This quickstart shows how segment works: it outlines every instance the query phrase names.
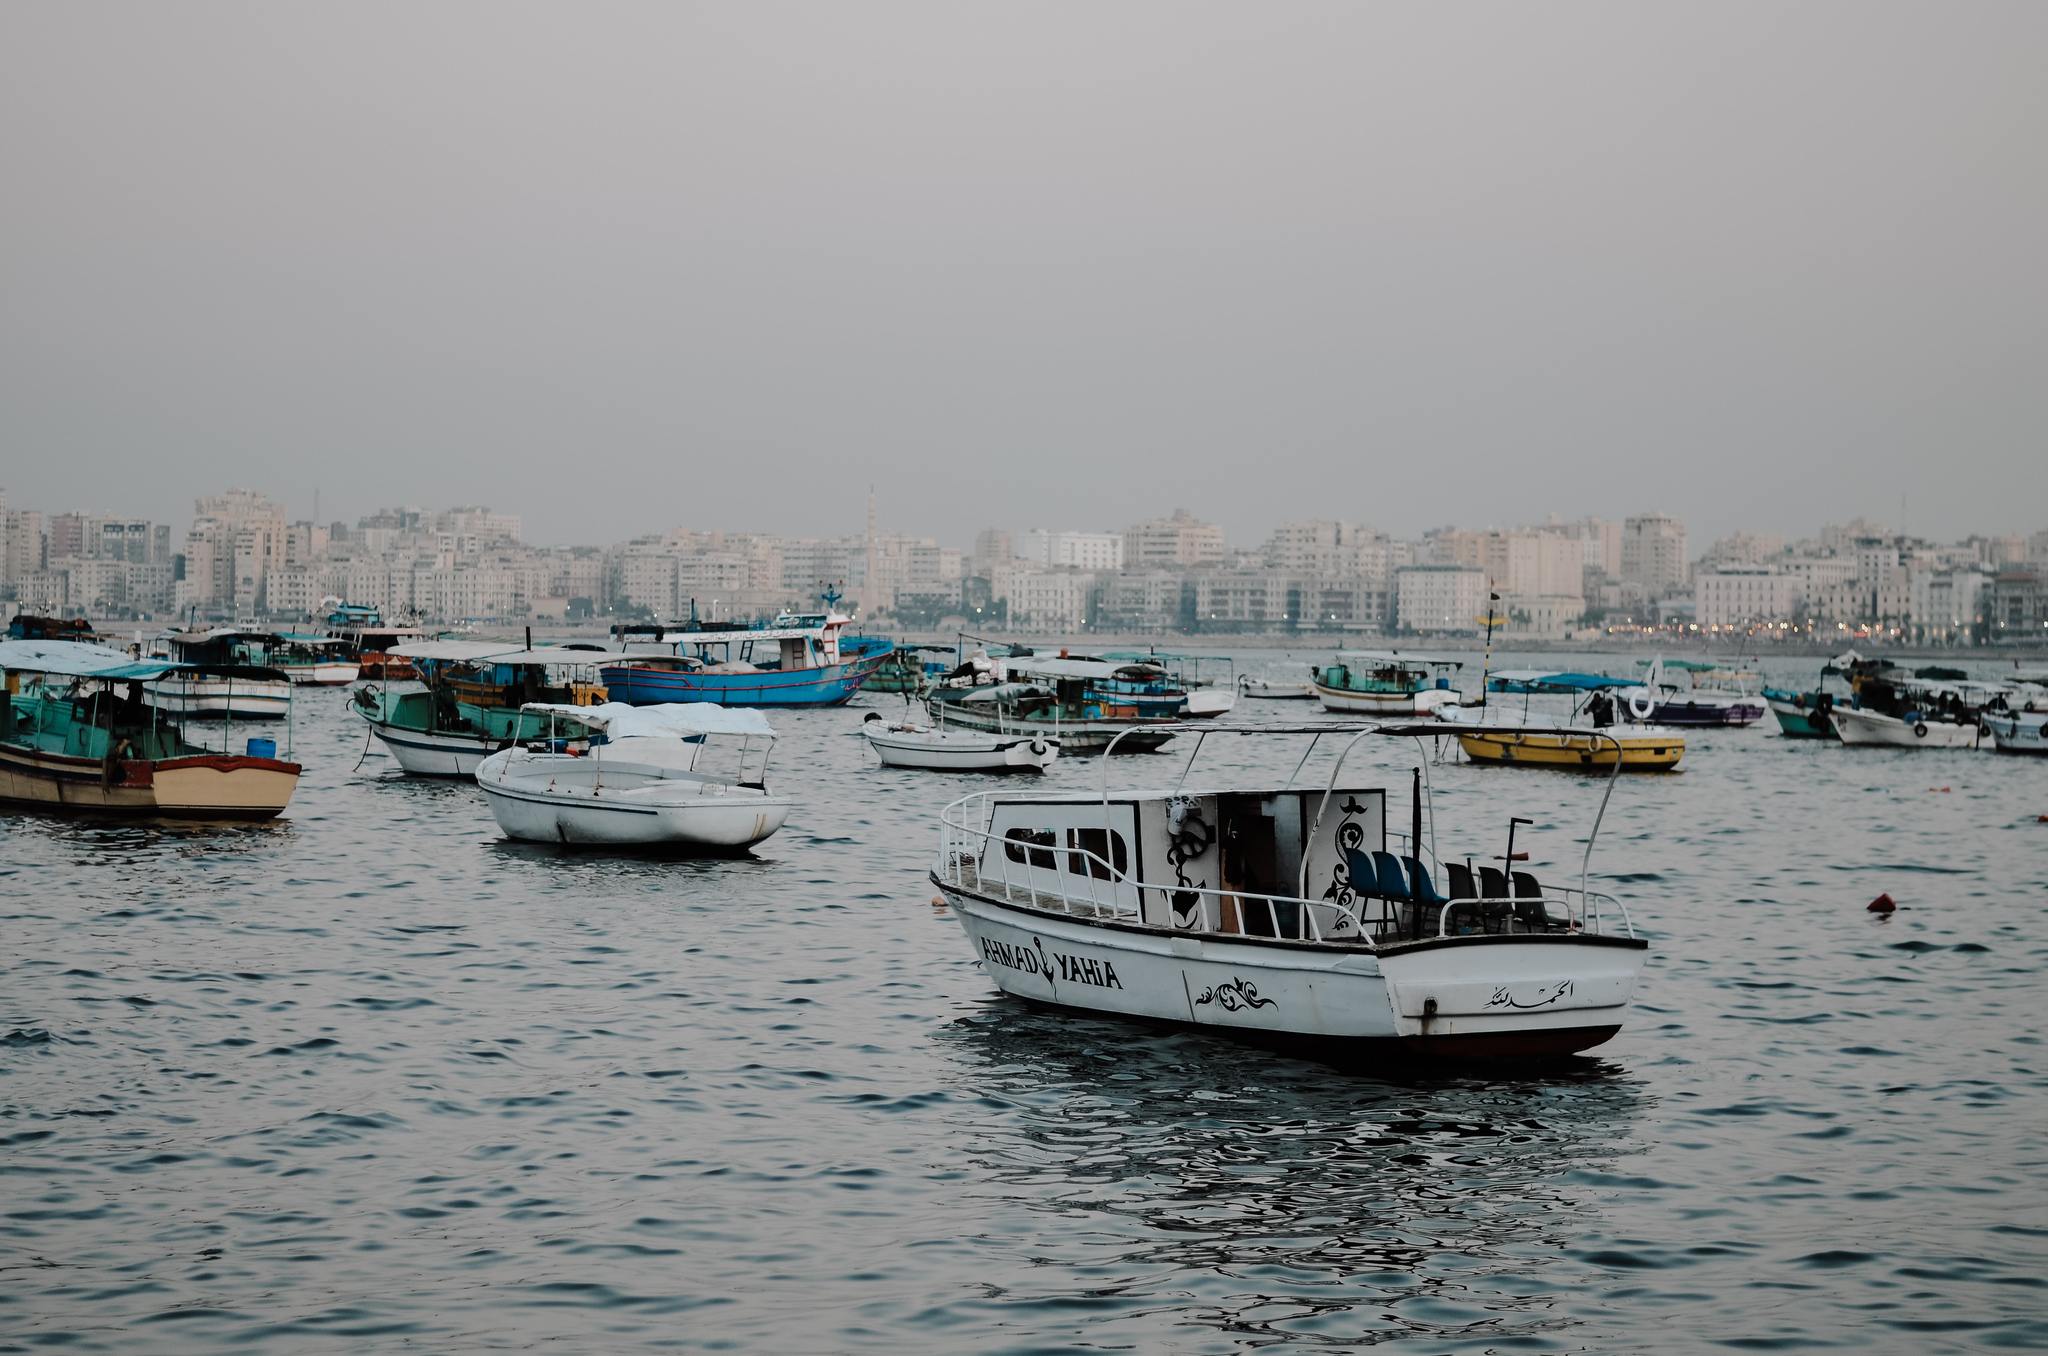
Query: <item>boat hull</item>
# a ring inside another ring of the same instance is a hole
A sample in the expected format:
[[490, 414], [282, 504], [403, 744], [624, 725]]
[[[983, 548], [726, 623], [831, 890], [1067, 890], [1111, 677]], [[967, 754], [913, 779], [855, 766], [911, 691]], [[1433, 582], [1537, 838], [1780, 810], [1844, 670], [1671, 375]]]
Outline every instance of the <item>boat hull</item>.
[[1023, 999], [1108, 1016], [1169, 1023], [1267, 1043], [1294, 1044], [1402, 1061], [1564, 1056], [1600, 1044], [1620, 1028], [1647, 954], [1638, 940], [1582, 936], [1454, 937], [1382, 947], [1292, 944], [1183, 933], [1025, 908], [949, 883], [935, 874], [932, 879], [952, 907], [977, 958], [1001, 992]]
[[284, 669], [293, 684], [301, 686], [344, 686], [356, 682], [361, 672], [361, 664], [354, 662], [334, 661], [302, 666], [291, 666]]
[[291, 682], [287, 680], [229, 679], [207, 676], [182, 677], [174, 675], [144, 684], [144, 701], [169, 716], [202, 719], [284, 719], [289, 711]]
[[1238, 694], [1234, 688], [1209, 686], [1189, 689], [1186, 695], [1185, 715], [1194, 719], [1212, 719], [1222, 717], [1235, 707]]
[[1041, 735], [983, 735], [957, 731], [925, 736], [869, 729], [864, 734], [884, 766], [909, 769], [964, 772], [1044, 772], [1060, 753], [1060, 741]]
[[1850, 746], [1922, 749], [1977, 749], [1983, 741], [1979, 725], [1924, 721], [1908, 722], [1900, 718], [1854, 708], [1836, 708], [1833, 717], [1841, 742]]
[[1606, 731], [1622, 744], [1618, 750], [1604, 739], [1568, 732], [1532, 734], [1461, 733], [1457, 737], [1466, 757], [1475, 763], [1591, 771], [1610, 771], [1619, 757], [1622, 771], [1668, 771], [1676, 768], [1686, 752], [1683, 737], [1675, 734], [1646, 734], [1618, 728]]
[[1172, 730], [1152, 730], [1118, 721], [1024, 721], [968, 702], [933, 702], [927, 703], [933, 717], [946, 725], [1001, 734], [1027, 734], [1035, 732], [1057, 739], [1063, 754], [1102, 754], [1114, 741], [1117, 754], [1151, 752], [1161, 748], [1174, 737]]
[[1303, 682], [1297, 684], [1269, 682], [1261, 679], [1244, 679], [1239, 686], [1240, 695], [1247, 699], [1266, 700], [1314, 701], [1318, 699], [1318, 694], [1313, 683]]
[[1773, 697], [1766, 700], [1783, 736], [1791, 738], [1820, 739], [1832, 740], [1838, 738], [1828, 713], [1801, 702]]
[[2048, 755], [2048, 712], [2033, 711], [2001, 715], [1986, 713], [1983, 721], [1989, 726], [1997, 751], [2015, 754]]
[[300, 765], [275, 759], [221, 754], [199, 754], [154, 761], [120, 760], [110, 767], [100, 759], [51, 754], [15, 745], [0, 745], [0, 801], [71, 813], [216, 820], [259, 820], [277, 817], [288, 805], [300, 772]]
[[1313, 692], [1325, 710], [1333, 713], [1386, 716], [1431, 714], [1441, 707], [1458, 702], [1458, 693], [1448, 688], [1428, 688], [1407, 692], [1373, 692], [1334, 687], [1318, 682], [1313, 685]]
[[370, 720], [372, 733], [385, 747], [404, 773], [409, 775], [437, 777], [472, 777], [485, 759], [508, 746], [507, 741], [479, 736], [415, 730]]
[[707, 852], [735, 852], [751, 847], [777, 832], [787, 820], [792, 802], [756, 793], [691, 795], [686, 802], [673, 797], [668, 786], [590, 787], [557, 788], [548, 776], [503, 776], [509, 754], [485, 761], [476, 776], [495, 820], [508, 837], [524, 841], [595, 847], [655, 848]]
[[667, 703], [715, 702], [727, 706], [766, 707], [826, 707], [844, 704], [856, 694], [886, 655], [876, 655], [811, 669], [758, 671], [749, 673], [689, 673], [674, 669], [621, 664], [602, 667], [601, 676], [611, 700], [637, 706]]
[[1678, 699], [1667, 699], [1656, 703], [1645, 723], [1662, 726], [1690, 728], [1744, 727], [1754, 724], [1766, 714], [1767, 709], [1763, 701], [1706, 702]]

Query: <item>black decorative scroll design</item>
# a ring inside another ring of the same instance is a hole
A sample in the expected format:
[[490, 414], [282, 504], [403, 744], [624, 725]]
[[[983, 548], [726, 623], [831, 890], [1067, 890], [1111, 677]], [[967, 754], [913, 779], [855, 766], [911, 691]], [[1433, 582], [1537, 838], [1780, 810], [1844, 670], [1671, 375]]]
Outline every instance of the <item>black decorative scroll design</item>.
[[1489, 1008], [1504, 1007], [1519, 1010], [1529, 1010], [1553, 1005], [1572, 993], [1574, 981], [1567, 979], [1553, 986], [1539, 987], [1533, 1000], [1525, 1003], [1517, 1000], [1507, 987], [1497, 987], [1485, 1006]]
[[1367, 807], [1354, 796], [1349, 796], [1339, 811], [1344, 816], [1334, 830], [1336, 861], [1332, 869], [1331, 881], [1322, 896], [1323, 900], [1348, 911], [1357, 903], [1361, 885], [1371, 886], [1374, 882], [1355, 882], [1350, 879], [1349, 861], [1352, 853], [1361, 849], [1365, 838], [1365, 829], [1358, 817], [1366, 812]]
[[1230, 1012], [1267, 1007], [1278, 1007], [1277, 1001], [1259, 996], [1257, 985], [1241, 978], [1207, 988], [1195, 1001], [1196, 1006], [1215, 1004]]
[[1176, 926], [1185, 928], [1195, 925], [1201, 897], [1198, 891], [1207, 888], [1206, 881], [1192, 880], [1185, 871], [1185, 865], [1205, 854], [1213, 842], [1214, 832], [1202, 817], [1198, 804], [1192, 801], [1174, 801], [1168, 805], [1169, 829], [1167, 859], [1181, 889], [1171, 892], [1170, 899]]

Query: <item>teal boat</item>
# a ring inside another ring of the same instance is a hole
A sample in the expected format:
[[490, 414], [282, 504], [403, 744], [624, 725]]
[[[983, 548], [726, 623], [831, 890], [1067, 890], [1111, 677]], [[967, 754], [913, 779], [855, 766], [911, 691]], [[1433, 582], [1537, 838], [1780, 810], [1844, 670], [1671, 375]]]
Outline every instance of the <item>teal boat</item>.
[[617, 652], [556, 647], [532, 649], [507, 641], [433, 641], [398, 647], [393, 653], [419, 670], [426, 689], [393, 692], [389, 683], [357, 689], [352, 705], [407, 775], [467, 777], [492, 753], [546, 734], [546, 718], [521, 709], [533, 701], [592, 707], [606, 701], [606, 689], [592, 679], [595, 666]]

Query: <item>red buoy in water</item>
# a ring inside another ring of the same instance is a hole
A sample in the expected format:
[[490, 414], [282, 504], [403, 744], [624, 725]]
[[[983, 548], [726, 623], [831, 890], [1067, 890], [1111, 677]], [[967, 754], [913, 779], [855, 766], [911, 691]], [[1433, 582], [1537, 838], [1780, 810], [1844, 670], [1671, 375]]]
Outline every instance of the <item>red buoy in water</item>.
[[1867, 911], [1878, 913], [1889, 913], [1895, 911], [1898, 907], [1889, 893], [1882, 893], [1867, 905]]

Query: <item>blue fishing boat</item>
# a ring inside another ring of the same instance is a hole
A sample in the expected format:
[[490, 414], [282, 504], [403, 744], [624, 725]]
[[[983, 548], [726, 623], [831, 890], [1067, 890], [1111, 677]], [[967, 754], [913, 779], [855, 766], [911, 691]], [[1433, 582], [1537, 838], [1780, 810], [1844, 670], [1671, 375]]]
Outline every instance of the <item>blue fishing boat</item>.
[[703, 626], [665, 633], [659, 638], [667, 653], [626, 653], [602, 668], [601, 675], [611, 700], [637, 706], [671, 703], [714, 702], [728, 706], [830, 706], [846, 703], [897, 648], [888, 638], [843, 635], [852, 618], [828, 609], [837, 595], [827, 595], [828, 611], [814, 614], [782, 614], [762, 625], [736, 628]]

